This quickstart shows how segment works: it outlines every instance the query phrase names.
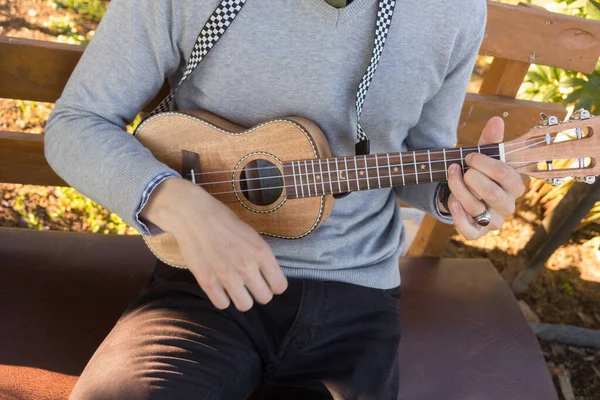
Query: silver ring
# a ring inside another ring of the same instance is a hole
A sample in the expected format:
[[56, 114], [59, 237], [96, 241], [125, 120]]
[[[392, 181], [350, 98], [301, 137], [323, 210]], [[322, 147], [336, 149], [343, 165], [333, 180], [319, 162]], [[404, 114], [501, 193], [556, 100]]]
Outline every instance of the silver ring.
[[474, 217], [473, 217], [475, 222], [479, 225], [484, 227], [488, 226], [491, 221], [491, 215], [489, 210], [486, 205], [484, 212]]

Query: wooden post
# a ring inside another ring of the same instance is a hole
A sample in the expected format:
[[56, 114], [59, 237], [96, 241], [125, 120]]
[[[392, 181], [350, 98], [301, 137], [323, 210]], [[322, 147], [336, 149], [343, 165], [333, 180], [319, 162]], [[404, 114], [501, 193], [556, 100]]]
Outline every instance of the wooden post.
[[513, 61], [499, 58], [495, 58], [485, 76], [478, 94], [493, 95], [515, 98], [525, 77], [530, 66], [530, 64], [517, 61]]
[[435, 218], [426, 214], [409, 249], [407, 255], [409, 257], [441, 257], [454, 231], [454, 226], [452, 225], [441, 223]]

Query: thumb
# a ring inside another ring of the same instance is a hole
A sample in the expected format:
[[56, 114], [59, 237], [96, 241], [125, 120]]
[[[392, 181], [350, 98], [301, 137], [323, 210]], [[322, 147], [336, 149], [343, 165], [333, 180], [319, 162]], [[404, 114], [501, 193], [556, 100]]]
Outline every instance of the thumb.
[[500, 117], [492, 117], [487, 123], [485, 127], [479, 140], [478, 145], [483, 145], [501, 143], [503, 139], [504, 135], [504, 120]]

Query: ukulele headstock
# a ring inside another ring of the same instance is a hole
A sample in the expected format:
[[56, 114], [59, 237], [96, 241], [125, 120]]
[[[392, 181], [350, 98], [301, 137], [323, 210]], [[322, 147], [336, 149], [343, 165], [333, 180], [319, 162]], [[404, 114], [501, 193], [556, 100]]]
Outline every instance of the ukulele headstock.
[[505, 161], [522, 174], [537, 178], [544, 179], [555, 185], [561, 185], [565, 178], [574, 178], [574, 180], [593, 184], [600, 172], [600, 117], [594, 117], [587, 110], [581, 109], [573, 113], [568, 121], [561, 122], [555, 117], [542, 115], [541, 123], [519, 138], [504, 144]]

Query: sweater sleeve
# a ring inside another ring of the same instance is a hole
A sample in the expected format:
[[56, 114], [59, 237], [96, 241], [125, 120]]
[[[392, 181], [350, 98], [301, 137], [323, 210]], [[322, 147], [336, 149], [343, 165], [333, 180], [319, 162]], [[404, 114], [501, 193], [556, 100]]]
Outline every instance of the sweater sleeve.
[[113, 0], [110, 5], [95, 34], [70, 78], [47, 123], [45, 137], [45, 155], [51, 167], [69, 184], [88, 197], [114, 212], [143, 234], [149, 234], [147, 227], [138, 220], [137, 216], [150, 192], [160, 181], [179, 174], [159, 161], [124, 128], [157, 93], [167, 77], [176, 71], [182, 59], [181, 52], [177, 45], [176, 8], [171, 0]]
[[[455, 58], [454, 63], [450, 63], [450, 69], [437, 93], [424, 105], [419, 121], [409, 132], [406, 140], [407, 150], [412, 151], [421, 149], [444, 148], [455, 146], [457, 139], [457, 127], [468, 85], [485, 30], [485, 11], [482, 18], [477, 18], [478, 22], [471, 31], [470, 40], [466, 46], [459, 46], [459, 56]], [[446, 183], [431, 183], [399, 187], [395, 188], [396, 193], [400, 199], [416, 208], [428, 213], [445, 223], [452, 224], [453, 219], [439, 211], [437, 204], [438, 191]]]

